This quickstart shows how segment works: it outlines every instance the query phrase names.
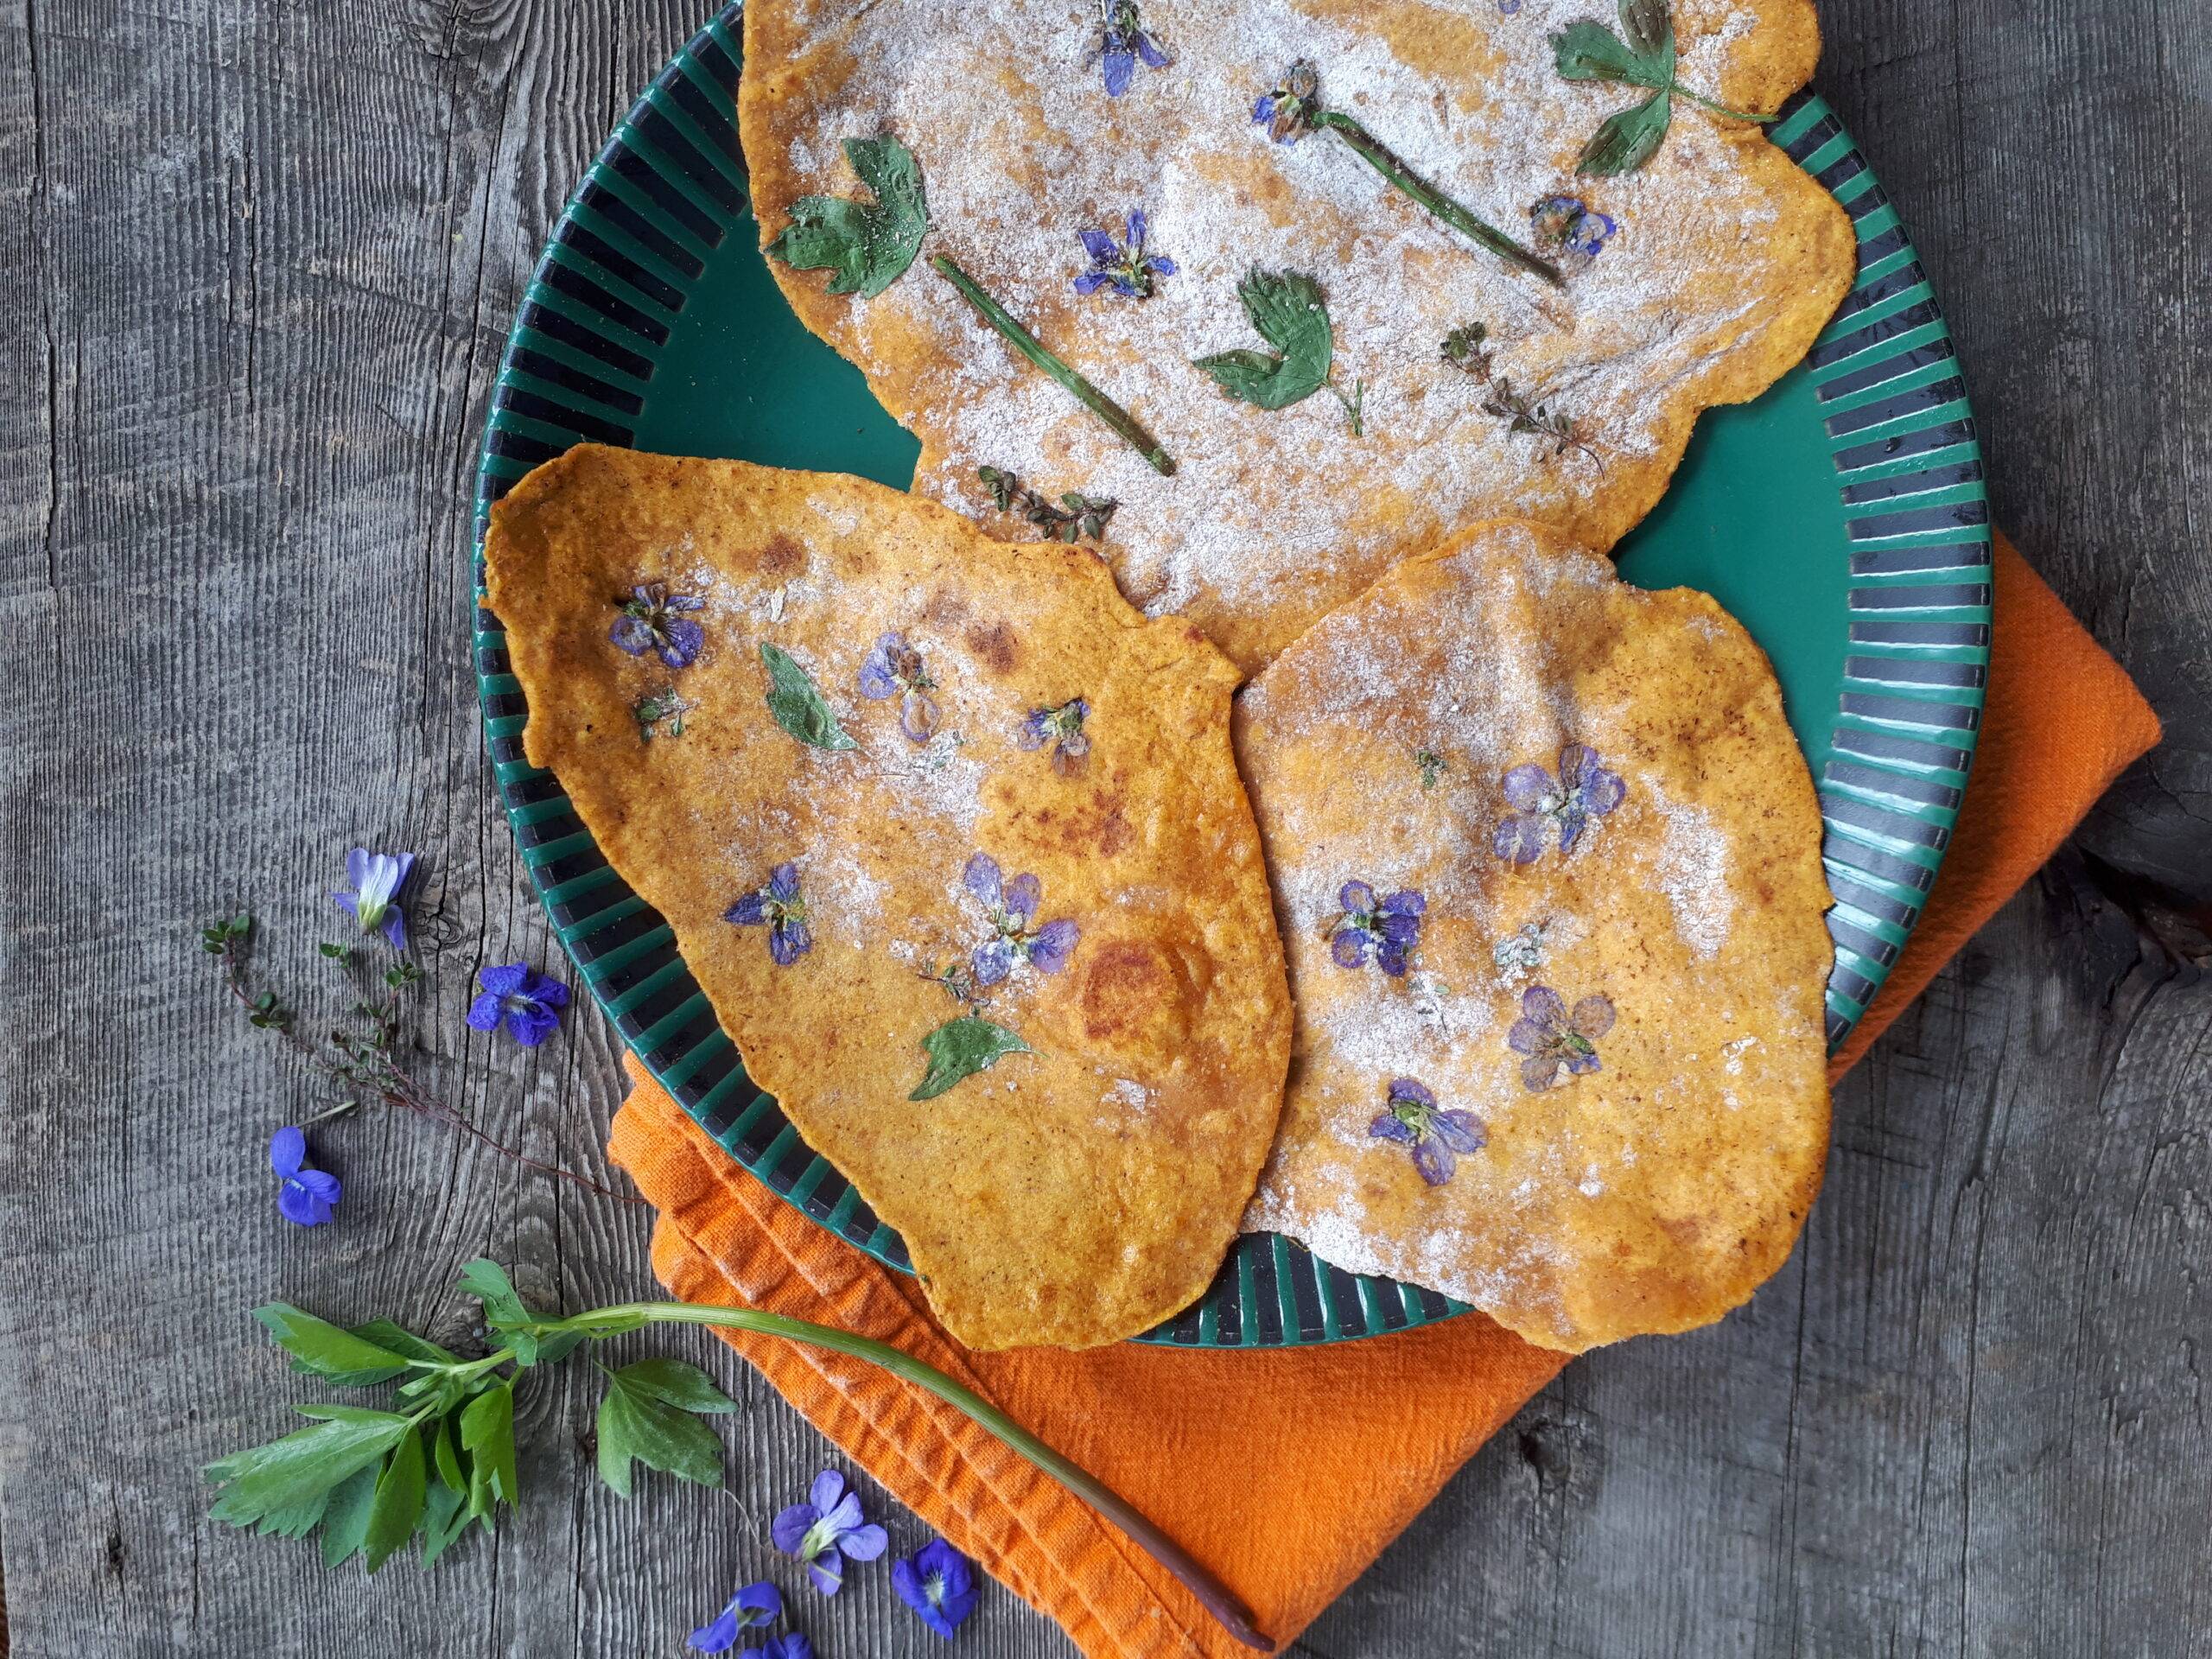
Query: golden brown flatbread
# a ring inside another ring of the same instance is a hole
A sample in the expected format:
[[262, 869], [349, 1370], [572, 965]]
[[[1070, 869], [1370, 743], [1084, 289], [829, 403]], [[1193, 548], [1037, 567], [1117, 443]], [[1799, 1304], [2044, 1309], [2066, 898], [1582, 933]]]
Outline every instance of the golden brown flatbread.
[[582, 446], [531, 474], [495, 509], [486, 548], [490, 594], [530, 706], [528, 758], [553, 770], [613, 866], [664, 918], [754, 1078], [906, 1241], [935, 1310], [972, 1347], [1098, 1344], [1141, 1332], [1199, 1295], [1230, 1245], [1277, 1120], [1291, 1019], [1256, 833], [1229, 746], [1233, 668], [1186, 623], [1145, 620], [1120, 599], [1103, 565], [1077, 549], [1000, 544], [942, 508], [853, 479]]
[[[912, 267], [875, 298], [830, 293], [825, 272], [769, 264], [805, 325], [861, 367], [880, 400], [924, 442], [915, 487], [1017, 539], [1030, 532], [994, 505], [978, 468], [1008, 469], [1052, 500], [1069, 491], [1118, 501], [1105, 546], [1124, 593], [1148, 613], [1187, 615], [1249, 672], [1402, 559], [1477, 521], [1507, 515], [1547, 523], [1603, 551], [1658, 500], [1703, 408], [1754, 397], [1799, 359], [1850, 285], [1855, 244], [1844, 211], [1751, 124], [1714, 118], [1678, 97], [1665, 143], [1642, 170], [1610, 179], [1576, 176], [1577, 155], [1607, 117], [1646, 97], [1642, 89], [1562, 79], [1550, 37], [1579, 18], [1618, 27], [1609, 5], [1558, 0], [1144, 0], [1113, 54], [1099, 51], [1116, 10], [1075, 0], [751, 0], [739, 114], [764, 246], [783, 233], [803, 195], [868, 200], [840, 147], [888, 132], [918, 158], [932, 226]], [[1679, 0], [1673, 9], [1683, 84], [1734, 108], [1769, 111], [1810, 75], [1819, 40], [1809, 0]], [[1236, 293], [1252, 267], [1311, 275], [1328, 308], [1337, 388], [1363, 399], [1360, 435], [1327, 390], [1273, 412], [1228, 399], [1192, 359], [1262, 346]], [[1323, 104], [1354, 115], [1408, 164], [1495, 226], [1566, 265], [1558, 290], [1481, 251], [1394, 189], [1332, 131], [1275, 144], [1253, 110], [1297, 59], [1314, 63]], [[1132, 412], [1179, 463], [1167, 479], [989, 330], [929, 262], [950, 255], [1044, 341]], [[1077, 292], [1092, 264], [1080, 232], [1106, 232], [1127, 251], [1131, 212], [1147, 214], [1146, 255], [1173, 262], [1141, 299], [1109, 283]], [[1498, 384], [1573, 426], [1586, 449], [1513, 428]], [[1487, 334], [1456, 366], [1442, 359], [1447, 337], [1478, 321]], [[1106, 74], [1126, 57], [1127, 89], [1109, 97]], [[1563, 196], [1584, 212], [1544, 211]]]
[[1554, 531], [1494, 523], [1437, 555], [1408, 562], [1294, 645], [1240, 696], [1236, 741], [1268, 852], [1298, 1012], [1293, 1075], [1280, 1134], [1246, 1225], [1288, 1232], [1343, 1268], [1390, 1274], [1465, 1299], [1534, 1343], [1565, 1351], [1708, 1323], [1742, 1301], [1784, 1260], [1817, 1192], [1828, 1140], [1821, 997], [1830, 959], [1817, 802], [1766, 658], [1712, 598], [1688, 590], [1643, 593]]

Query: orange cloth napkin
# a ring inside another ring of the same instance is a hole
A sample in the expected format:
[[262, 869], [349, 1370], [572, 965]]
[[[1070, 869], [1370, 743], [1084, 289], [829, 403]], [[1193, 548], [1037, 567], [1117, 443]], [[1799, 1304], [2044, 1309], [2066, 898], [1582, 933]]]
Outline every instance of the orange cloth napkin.
[[[1122, 1344], [1092, 1352], [968, 1353], [931, 1320], [918, 1286], [832, 1236], [737, 1166], [627, 1058], [635, 1088], [613, 1124], [611, 1153], [660, 1211], [652, 1248], [654, 1272], [679, 1299], [753, 1305], [889, 1341], [972, 1386], [1122, 1495], [1217, 1573], [1284, 1647], [1427, 1504], [1446, 1480], [1567, 1363], [1474, 1314], [1395, 1336], [1305, 1349], [1212, 1353]], [[1090, 1659], [1224, 1658], [1243, 1650], [1145, 1554], [1084, 1505], [944, 1404], [862, 1363], [764, 1338], [718, 1333], [885, 1487], [1068, 1633]], [[2047, 857], [2120, 770], [2158, 740], [2158, 721], [2128, 679], [2006, 543], [1997, 549], [1993, 673], [1973, 784], [1939, 882], [1912, 942], [1835, 1069], [1840, 1073]]]

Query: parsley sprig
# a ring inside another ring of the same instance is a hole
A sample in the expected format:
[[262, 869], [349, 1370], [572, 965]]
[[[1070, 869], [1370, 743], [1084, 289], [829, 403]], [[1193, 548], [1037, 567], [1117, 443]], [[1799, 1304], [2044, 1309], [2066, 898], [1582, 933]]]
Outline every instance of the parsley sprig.
[[1638, 170], [1658, 151], [1670, 126], [1672, 99], [1678, 94], [1720, 116], [1761, 124], [1771, 123], [1775, 117], [1730, 109], [1682, 86], [1676, 78], [1676, 41], [1666, 0], [1619, 0], [1620, 36], [1593, 20], [1579, 21], [1553, 36], [1556, 71], [1567, 80], [1624, 84], [1651, 89], [1650, 98], [1608, 118], [1585, 147], [1577, 169], [1587, 176], [1616, 175]]
[[[431, 1565], [475, 1522], [492, 1530], [500, 1506], [518, 1503], [514, 1390], [527, 1371], [561, 1362], [582, 1345], [658, 1324], [688, 1324], [752, 1332], [863, 1359], [942, 1400], [1097, 1510], [1181, 1581], [1239, 1643], [1264, 1653], [1274, 1649], [1236, 1596], [1131, 1505], [971, 1389], [892, 1345], [825, 1325], [749, 1308], [673, 1303], [624, 1303], [563, 1318], [531, 1308], [497, 1263], [480, 1258], [463, 1268], [461, 1287], [480, 1302], [493, 1351], [476, 1359], [461, 1357], [383, 1319], [345, 1329], [283, 1303], [255, 1310], [299, 1372], [346, 1389], [393, 1387], [392, 1410], [327, 1404], [296, 1408], [310, 1427], [205, 1466], [218, 1491], [212, 1515], [230, 1525], [297, 1539], [320, 1531], [324, 1561], [334, 1567], [360, 1553], [372, 1573], [414, 1541]], [[612, 1370], [597, 1420], [598, 1470], [609, 1485], [626, 1497], [635, 1462], [711, 1487], [722, 1482], [721, 1441], [700, 1417], [737, 1408], [702, 1370], [664, 1357]]]

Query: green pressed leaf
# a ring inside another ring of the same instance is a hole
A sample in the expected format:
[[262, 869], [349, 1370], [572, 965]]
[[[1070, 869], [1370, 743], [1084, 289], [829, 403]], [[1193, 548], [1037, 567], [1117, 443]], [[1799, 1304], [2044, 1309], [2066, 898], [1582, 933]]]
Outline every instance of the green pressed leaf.
[[425, 1500], [425, 1463], [421, 1433], [410, 1432], [400, 1439], [378, 1481], [362, 1545], [368, 1572], [373, 1573], [414, 1535]]
[[408, 1369], [409, 1356], [332, 1324], [289, 1304], [273, 1303], [253, 1309], [253, 1317], [270, 1331], [278, 1345], [292, 1357], [294, 1371], [322, 1376], [350, 1387], [366, 1386], [389, 1380]]
[[792, 204], [791, 225], [770, 244], [769, 251], [797, 269], [826, 269], [833, 272], [827, 289], [833, 294], [857, 293], [872, 300], [912, 266], [928, 226], [925, 194], [914, 156], [896, 139], [887, 137], [845, 141], [844, 151], [856, 175], [876, 199], [871, 205], [837, 197], [809, 195]]
[[717, 1487], [722, 1484], [722, 1446], [715, 1433], [696, 1417], [635, 1385], [623, 1372], [609, 1373], [610, 1386], [599, 1410], [596, 1426], [598, 1469], [604, 1482], [622, 1497], [631, 1496], [632, 1460], [704, 1486]]
[[213, 1518], [232, 1525], [301, 1536], [320, 1519], [332, 1491], [360, 1470], [377, 1462], [407, 1433], [411, 1420], [396, 1414], [327, 1406], [298, 1408], [302, 1414], [315, 1420], [311, 1426], [270, 1443], [206, 1465], [206, 1477], [221, 1488], [211, 1511]]
[[325, 1567], [337, 1567], [357, 1554], [364, 1541], [378, 1482], [378, 1466], [367, 1465], [332, 1491], [321, 1518], [321, 1550]]
[[1278, 410], [1303, 400], [1327, 382], [1332, 361], [1332, 334], [1329, 316], [1318, 284], [1311, 276], [1297, 272], [1269, 273], [1255, 268], [1247, 274], [1237, 290], [1252, 326], [1280, 355], [1271, 357], [1246, 348], [1194, 359], [1194, 365], [1208, 374], [1230, 396], [1263, 409]]
[[1633, 172], [1643, 166], [1658, 150], [1669, 128], [1672, 100], [1668, 93], [1659, 91], [1641, 104], [1609, 117], [1586, 146], [1578, 162], [1578, 171], [1586, 175], [1602, 176]]
[[1017, 1033], [984, 1019], [969, 1014], [950, 1020], [925, 1037], [920, 1043], [930, 1058], [924, 1077], [909, 1097], [910, 1101], [925, 1101], [943, 1094], [963, 1079], [988, 1068], [1007, 1054], [1033, 1052]]
[[633, 1389], [686, 1411], [702, 1414], [734, 1413], [739, 1408], [702, 1368], [674, 1358], [651, 1358], [623, 1367], [613, 1374]]
[[766, 700], [770, 711], [779, 726], [792, 737], [812, 747], [830, 751], [853, 750], [859, 745], [842, 730], [835, 714], [805, 670], [783, 649], [764, 641], [760, 649], [771, 681]]
[[503, 1379], [473, 1399], [460, 1414], [461, 1446], [470, 1455], [468, 1510], [471, 1516], [489, 1519], [499, 1501], [512, 1505], [518, 1502], [518, 1484], [513, 1431], [513, 1402], [512, 1385]]

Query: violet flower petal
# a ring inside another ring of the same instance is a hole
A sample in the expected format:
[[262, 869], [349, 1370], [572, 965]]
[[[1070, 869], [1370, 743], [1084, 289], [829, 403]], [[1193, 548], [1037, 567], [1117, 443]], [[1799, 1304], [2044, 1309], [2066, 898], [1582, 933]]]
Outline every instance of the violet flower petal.
[[963, 869], [963, 886], [988, 906], [996, 906], [1000, 902], [1001, 893], [1001, 872], [995, 859], [978, 852], [971, 857]]
[[784, 1509], [772, 1520], [771, 1540], [777, 1549], [787, 1554], [796, 1554], [809, 1530], [819, 1517], [820, 1511], [811, 1503], [802, 1503]]
[[1437, 1137], [1432, 1136], [1420, 1141], [1414, 1148], [1412, 1157], [1415, 1168], [1427, 1185], [1436, 1186], [1449, 1183], [1455, 1171], [1456, 1158], [1452, 1150]]
[[296, 1127], [288, 1126], [276, 1130], [270, 1139], [269, 1153], [272, 1171], [281, 1178], [289, 1178], [300, 1171], [306, 1158], [306, 1141], [303, 1131]]

